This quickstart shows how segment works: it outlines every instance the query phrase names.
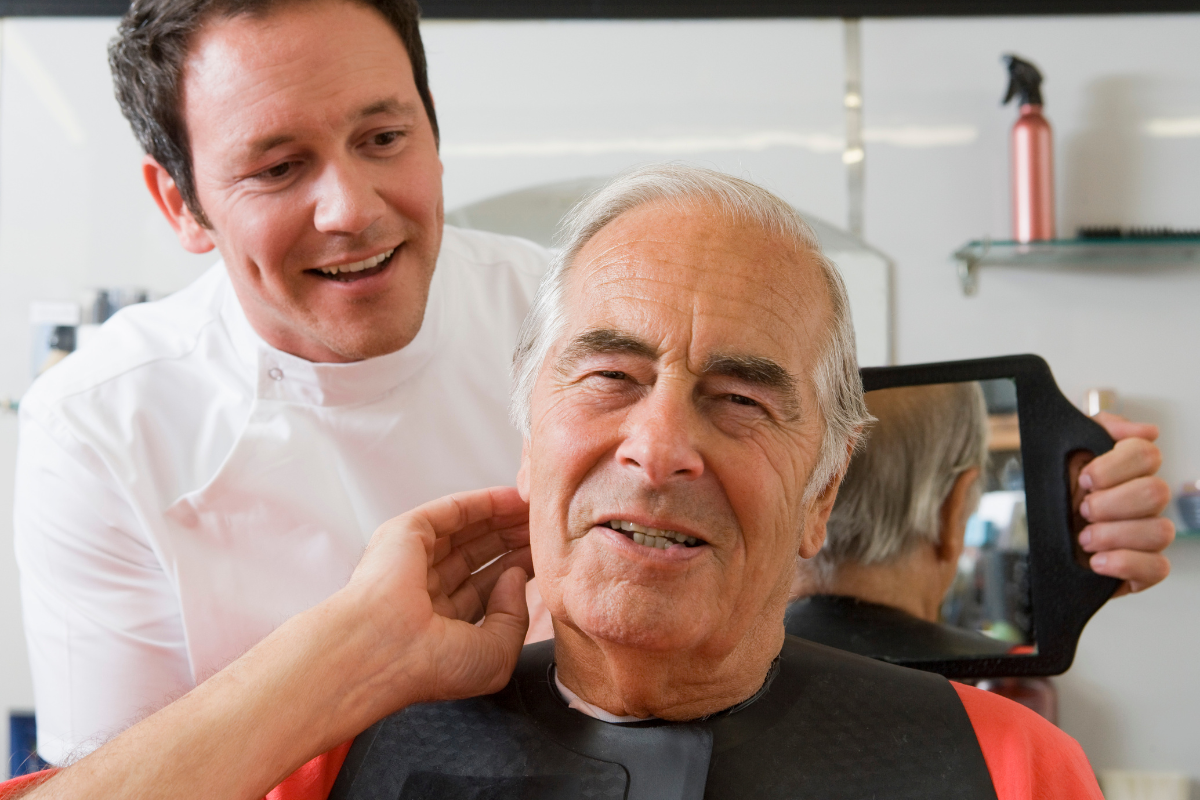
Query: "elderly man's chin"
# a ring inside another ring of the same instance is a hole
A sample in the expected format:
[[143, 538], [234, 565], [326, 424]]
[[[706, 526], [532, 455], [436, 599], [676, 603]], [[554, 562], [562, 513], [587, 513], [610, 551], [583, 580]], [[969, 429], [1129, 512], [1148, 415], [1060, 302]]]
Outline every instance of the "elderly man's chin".
[[568, 572], [564, 574], [540, 573], [539, 582], [548, 607], [559, 626], [564, 624], [592, 640], [653, 652], [689, 650], [702, 646], [724, 627], [717, 601], [722, 595], [717, 566], [710, 547], [695, 556], [684, 570], [665, 570], [635, 563], [609, 551], [610, 544], [601, 532], [591, 532], [587, 540], [576, 543]]
[[574, 601], [567, 604], [565, 616], [571, 626], [594, 642], [622, 646], [645, 652], [679, 653], [702, 647], [715, 631], [713, 620], [693, 602], [665, 600], [652, 592], [613, 587], [610, 591], [602, 590], [581, 602], [576, 592]]

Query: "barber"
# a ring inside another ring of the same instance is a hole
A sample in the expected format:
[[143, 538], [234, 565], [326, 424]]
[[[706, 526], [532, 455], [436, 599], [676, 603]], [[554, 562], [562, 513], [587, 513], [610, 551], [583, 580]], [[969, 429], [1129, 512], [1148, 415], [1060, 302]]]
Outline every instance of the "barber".
[[[321, 602], [345, 585], [371, 531], [385, 520], [453, 490], [511, 483], [519, 462], [521, 439], [506, 421], [507, 367], [518, 327], [548, 255], [522, 240], [443, 227], [438, 129], [412, 0], [137, 0], [124, 19], [110, 53], [119, 100], [145, 150], [145, 183], [187, 251], [219, 251], [222, 262], [175, 296], [119, 313], [90, 344], [37, 382], [22, 403], [15, 532], [39, 726], [39, 753], [54, 764], [84, 752], [220, 670], [292, 616]], [[1123, 520], [1119, 531], [1094, 538], [1090, 548], [1113, 551], [1102, 571], [1145, 587], [1167, 574], [1155, 515], [1166, 505], [1166, 486], [1153, 477], [1158, 451], [1148, 444], [1133, 457], [1106, 513]]]
[[519, 465], [520, 439], [506, 417], [508, 366], [515, 337], [548, 256], [539, 247], [513, 238], [444, 227], [437, 125], [412, 1], [256, 3], [212, 0], [138, 0], [124, 19], [110, 52], [118, 98], [145, 148], [145, 183], [186, 250], [220, 252], [221, 262], [180, 293], [120, 314], [84, 349], [37, 382], [22, 403], [15, 532], [43, 758], [55, 764], [86, 751], [210, 676], [288, 619], [344, 587], [371, 534], [384, 520], [453, 491], [511, 483]]

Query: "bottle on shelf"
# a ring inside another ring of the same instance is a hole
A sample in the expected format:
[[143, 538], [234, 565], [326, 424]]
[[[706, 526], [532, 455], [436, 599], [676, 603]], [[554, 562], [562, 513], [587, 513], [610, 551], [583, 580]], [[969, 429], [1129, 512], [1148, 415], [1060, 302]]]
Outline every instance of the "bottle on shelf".
[[1010, 81], [1003, 104], [1018, 98], [1019, 116], [1011, 132], [1011, 154], [1013, 215], [1013, 239], [1022, 243], [1055, 239], [1055, 211], [1052, 130], [1042, 113], [1043, 103], [1041, 88], [1043, 77], [1037, 67], [1012, 54], [1003, 57], [1008, 66]]

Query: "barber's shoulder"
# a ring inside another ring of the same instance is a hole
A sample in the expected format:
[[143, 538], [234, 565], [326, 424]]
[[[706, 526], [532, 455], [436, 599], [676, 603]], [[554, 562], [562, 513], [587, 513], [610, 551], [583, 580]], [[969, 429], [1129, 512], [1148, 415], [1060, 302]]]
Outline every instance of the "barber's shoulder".
[[508, 270], [537, 285], [545, 271], [552, 255], [549, 250], [529, 240], [519, 237], [445, 225], [439, 267], [442, 261], [454, 262], [460, 265], [495, 270]]
[[93, 392], [107, 390], [121, 400], [123, 387], [164, 377], [145, 374], [158, 367], [170, 372], [170, 365], [193, 353], [205, 331], [219, 320], [221, 304], [230, 288], [222, 264], [217, 264], [184, 289], [157, 301], [129, 306], [121, 310], [96, 330], [78, 350], [37, 378], [21, 400], [22, 416], [61, 408], [77, 399], [84, 403]]

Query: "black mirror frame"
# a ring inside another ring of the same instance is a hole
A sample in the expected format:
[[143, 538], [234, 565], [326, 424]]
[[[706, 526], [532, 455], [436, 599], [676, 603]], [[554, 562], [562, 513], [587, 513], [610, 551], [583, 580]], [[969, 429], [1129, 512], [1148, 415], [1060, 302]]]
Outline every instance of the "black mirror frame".
[[1084, 625], [1120, 586], [1120, 580], [1098, 575], [1077, 562], [1072, 524], [1072, 494], [1067, 472], [1070, 455], [1083, 449], [1099, 456], [1113, 447], [1114, 441], [1100, 425], [1088, 418], [1063, 396], [1046, 362], [1037, 355], [1014, 355], [961, 361], [860, 369], [864, 391], [918, 385], [1009, 378], [1016, 382], [1030, 549], [1030, 586], [1037, 654], [895, 663], [956, 678], [1058, 675], [1070, 668]]

